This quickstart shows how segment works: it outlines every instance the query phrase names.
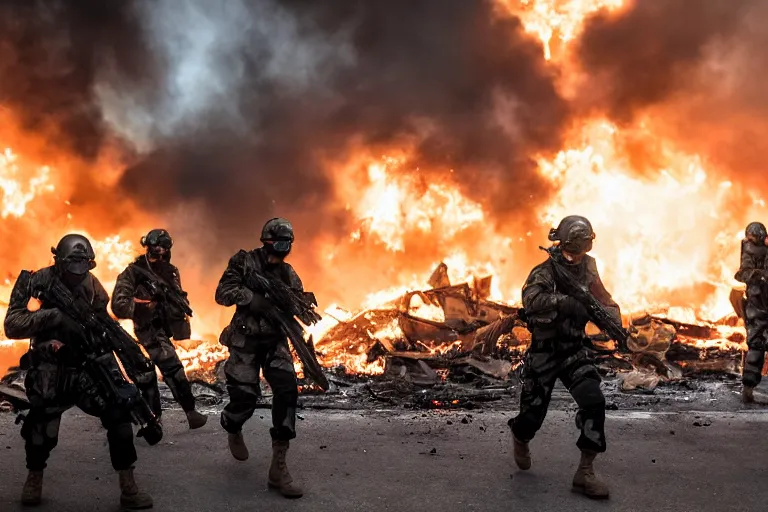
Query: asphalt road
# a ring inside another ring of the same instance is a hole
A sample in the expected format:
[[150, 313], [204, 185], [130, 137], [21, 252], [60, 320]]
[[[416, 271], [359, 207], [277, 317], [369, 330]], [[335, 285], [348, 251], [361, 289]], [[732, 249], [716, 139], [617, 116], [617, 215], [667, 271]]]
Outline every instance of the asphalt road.
[[[570, 492], [570, 481], [578, 459], [573, 411], [552, 411], [533, 444], [534, 466], [528, 473], [517, 470], [512, 461], [506, 420], [509, 415], [498, 412], [453, 412], [405, 413], [401, 411], [302, 411], [298, 438], [289, 453], [289, 467], [305, 488], [305, 497], [291, 502], [266, 489], [266, 474], [269, 462], [268, 416], [256, 414], [245, 430], [252, 458], [244, 463], [233, 460], [226, 449], [226, 437], [214, 415], [204, 429], [189, 433], [178, 410], [165, 413], [166, 438], [152, 449], [139, 439], [138, 482], [155, 497], [155, 511], [403, 511], [619, 511], [763, 511], [768, 503], [768, 488], [765, 484], [768, 414], [762, 411], [694, 413], [609, 412], [608, 427], [609, 452], [598, 459], [597, 471], [611, 481], [612, 498], [606, 502], [594, 502]], [[51, 458], [45, 477], [44, 504], [35, 510], [60, 512], [119, 511], [117, 481], [109, 462], [104, 432], [96, 420], [71, 410], [64, 417], [60, 442]], [[0, 511], [24, 510], [17, 502], [25, 475], [23, 446], [11, 414], [0, 414]]]

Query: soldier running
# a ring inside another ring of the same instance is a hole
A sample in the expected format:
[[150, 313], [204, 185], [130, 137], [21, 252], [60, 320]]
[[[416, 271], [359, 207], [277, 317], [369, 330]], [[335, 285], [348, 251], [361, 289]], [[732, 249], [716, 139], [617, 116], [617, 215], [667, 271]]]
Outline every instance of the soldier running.
[[286, 338], [277, 327], [266, 320], [265, 314], [274, 307], [268, 298], [245, 286], [245, 277], [254, 269], [282, 281], [297, 291], [303, 292], [303, 285], [293, 268], [284, 260], [291, 250], [294, 237], [292, 225], [286, 219], [273, 218], [264, 225], [261, 237], [263, 246], [249, 252], [241, 250], [231, 258], [216, 290], [215, 299], [222, 306], [237, 306], [230, 324], [222, 332], [220, 340], [230, 351], [224, 368], [230, 400], [221, 415], [221, 425], [229, 434], [229, 448], [234, 458], [243, 462], [249, 455], [242, 433], [242, 426], [253, 414], [261, 396], [259, 374], [261, 370], [273, 393], [271, 434], [273, 455], [268, 477], [269, 487], [274, 488], [287, 498], [300, 498], [303, 491], [294, 484], [286, 464], [286, 456], [290, 441], [296, 437], [295, 426], [298, 386], [292, 359]]
[[768, 232], [764, 224], [757, 222], [752, 222], [746, 227], [744, 239], [741, 246], [741, 261], [739, 269], [734, 276], [736, 280], [746, 284], [746, 303], [744, 309], [745, 325], [747, 332], [747, 341], [748, 349], [745, 360], [742, 379], [743, 386], [742, 397], [744, 403], [752, 403], [754, 399], [754, 389], [761, 381], [763, 364], [765, 360], [765, 352], [768, 348], [768, 298], [765, 293], [768, 289], [766, 266], [768, 250]]
[[[522, 290], [522, 300], [528, 327], [532, 334], [532, 341], [524, 360], [519, 414], [508, 422], [513, 434], [514, 459], [520, 469], [527, 470], [532, 466], [529, 443], [543, 424], [555, 383], [559, 378], [579, 406], [576, 423], [581, 432], [577, 445], [581, 452], [581, 459], [572, 483], [574, 491], [582, 493], [591, 498], [606, 498], [610, 495], [607, 485], [595, 476], [593, 462], [597, 454], [606, 451], [604, 427], [605, 417], [605, 399], [600, 388], [601, 378], [585, 345], [585, 328], [590, 316], [582, 303], [565, 293], [563, 285], [558, 283], [552, 260], [548, 259], [532, 270]], [[599, 276], [595, 260], [586, 254], [591, 250], [595, 236], [590, 222], [582, 216], [568, 216], [563, 219], [557, 228], [550, 231], [549, 240], [557, 244], [553, 255], [608, 310], [620, 325], [621, 319], [619, 308], [604, 287]]]
[[[24, 383], [31, 407], [22, 427], [22, 435], [25, 440], [26, 462], [29, 473], [22, 492], [22, 504], [37, 505], [41, 503], [44, 468], [51, 452], [56, 446], [62, 413], [74, 405], [90, 415], [97, 416], [106, 430], [110, 456], [113, 468], [118, 472], [122, 505], [130, 509], [152, 508], [152, 498], [139, 490], [134, 480], [133, 465], [137, 459], [129, 411], [107, 404], [97, 396], [85, 391], [94, 389], [90, 376], [82, 371], [82, 361], [65, 348], [81, 333], [77, 325], [59, 310], [33, 298], [33, 291], [45, 289], [52, 279], [58, 279], [73, 293], [85, 298], [96, 309], [106, 311], [109, 298], [101, 283], [89, 271], [95, 267], [95, 255], [89, 240], [82, 235], [70, 234], [62, 238], [53, 252], [55, 265], [34, 272], [26, 287], [18, 280], [13, 289], [4, 325], [6, 335], [12, 339], [30, 339], [30, 348], [27, 355], [30, 366]], [[114, 370], [119, 372], [116, 361], [111, 361]]]
[[[170, 338], [178, 340], [189, 339], [191, 332], [189, 321], [185, 313], [166, 297], [151, 294], [150, 281], [158, 281], [170, 287], [171, 291], [186, 300], [186, 295], [181, 286], [179, 269], [170, 263], [173, 241], [167, 230], [154, 229], [141, 239], [141, 244], [146, 250], [145, 254], [140, 256], [118, 276], [112, 298], [112, 311], [119, 318], [133, 320], [135, 335], [161, 373], [173, 396], [185, 412], [190, 430], [206, 425], [207, 417], [197, 411], [194, 397], [183, 367]], [[157, 416], [162, 415], [159, 395], [151, 406]]]

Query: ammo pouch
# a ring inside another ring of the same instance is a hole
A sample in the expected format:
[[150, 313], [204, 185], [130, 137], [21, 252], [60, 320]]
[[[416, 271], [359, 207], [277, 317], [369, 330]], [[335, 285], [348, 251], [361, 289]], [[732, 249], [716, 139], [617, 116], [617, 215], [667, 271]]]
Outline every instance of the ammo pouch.
[[243, 348], [246, 344], [247, 337], [244, 332], [239, 332], [231, 323], [225, 327], [220, 335], [219, 340], [220, 344], [228, 348]]

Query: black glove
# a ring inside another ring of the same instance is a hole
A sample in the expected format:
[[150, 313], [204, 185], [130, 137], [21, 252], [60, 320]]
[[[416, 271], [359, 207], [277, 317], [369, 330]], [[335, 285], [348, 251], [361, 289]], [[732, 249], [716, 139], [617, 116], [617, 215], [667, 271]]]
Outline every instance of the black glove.
[[263, 296], [255, 292], [249, 306], [250, 311], [255, 314], [263, 314], [271, 310], [273, 307], [272, 303]]
[[61, 329], [73, 333], [82, 333], [83, 329], [81, 326], [67, 315], [57, 308], [49, 310], [53, 312], [52, 326], [57, 329]]
[[563, 295], [558, 297], [558, 311], [563, 315], [581, 320], [585, 320], [589, 319], [589, 314], [584, 305], [573, 297]]

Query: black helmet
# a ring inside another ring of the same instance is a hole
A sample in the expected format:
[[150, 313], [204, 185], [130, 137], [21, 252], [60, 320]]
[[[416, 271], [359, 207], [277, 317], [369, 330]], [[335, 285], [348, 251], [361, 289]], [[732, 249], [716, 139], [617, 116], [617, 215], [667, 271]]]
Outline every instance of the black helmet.
[[163, 229], [153, 229], [145, 236], [140, 239], [141, 246], [146, 248], [148, 253], [159, 255], [163, 255], [169, 253], [173, 245], [173, 241], [167, 230]]
[[264, 225], [260, 239], [266, 249], [273, 254], [284, 257], [290, 252], [294, 236], [293, 228], [291, 224], [287, 219], [281, 218], [272, 218]]
[[96, 267], [94, 251], [90, 242], [85, 236], [77, 234], [66, 234], [59, 242], [55, 248], [51, 248], [57, 266], [62, 269], [74, 275], [84, 275], [89, 271]]
[[745, 237], [755, 243], [764, 244], [766, 239], [768, 236], [768, 231], [763, 223], [757, 222], [752, 222], [746, 227], [745, 232]]
[[559, 242], [563, 250], [572, 254], [582, 254], [588, 252], [592, 249], [592, 245], [595, 235], [591, 224], [589, 220], [582, 216], [572, 215], [562, 219], [557, 228], [552, 228], [548, 237], [550, 241]]

